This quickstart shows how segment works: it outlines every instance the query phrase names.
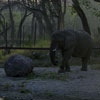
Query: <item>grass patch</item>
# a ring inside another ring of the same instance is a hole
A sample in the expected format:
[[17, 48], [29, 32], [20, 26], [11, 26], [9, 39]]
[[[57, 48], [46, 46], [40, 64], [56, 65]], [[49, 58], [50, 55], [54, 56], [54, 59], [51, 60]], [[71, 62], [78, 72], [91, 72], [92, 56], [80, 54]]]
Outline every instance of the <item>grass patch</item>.
[[91, 57], [89, 61], [89, 64], [92, 64], [90, 65], [95, 64], [100, 64], [100, 57]]
[[47, 97], [49, 99], [51, 97], [55, 97], [55, 94], [54, 93], [47, 90], [48, 91], [46, 91], [42, 94], [46, 96], [44, 97]]
[[97, 65], [92, 65], [92, 69], [95, 70], [100, 70], [100, 64], [95, 64]]
[[45, 40], [41, 40], [43, 39], [39, 40], [40, 41], [36, 43], [35, 47], [36, 47], [39, 48], [37, 47], [42, 48], [49, 48], [50, 46], [50, 40], [49, 39]]
[[18, 91], [21, 93], [26, 94], [31, 93], [31, 91], [27, 89], [22, 89]]
[[57, 80], [66, 81], [64, 80], [68, 79], [68, 75], [64, 74], [61, 75], [61, 74], [54, 72], [49, 72], [44, 74], [36, 73], [32, 73], [25, 77], [27, 80], [36, 79], [36, 78], [44, 80], [52, 79], [53, 80]]
[[0, 97], [0, 100], [13, 100], [13, 99], [6, 97]]
[[46, 95], [50, 97], [54, 96], [54, 94], [50, 92], [47, 92]]
[[7, 91], [9, 88], [10, 88], [14, 86], [15, 85], [9, 84], [11, 83], [6, 83], [4, 87]]
[[26, 86], [26, 82], [21, 82], [21, 83], [17, 85], [20, 87], [25, 87]]

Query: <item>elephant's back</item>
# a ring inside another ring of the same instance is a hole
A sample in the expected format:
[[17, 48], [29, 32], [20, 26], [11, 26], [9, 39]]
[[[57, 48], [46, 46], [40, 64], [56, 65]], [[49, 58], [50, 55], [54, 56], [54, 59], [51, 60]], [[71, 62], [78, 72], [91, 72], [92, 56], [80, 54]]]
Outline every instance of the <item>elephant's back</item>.
[[89, 35], [90, 34], [85, 31], [81, 30], [79, 31], [74, 31], [76, 35], [76, 37], [79, 39], [77, 40], [82, 39], [92, 41], [91, 36]]
[[59, 38], [64, 37], [71, 37], [71, 38], [75, 37], [75, 31], [70, 29], [66, 29], [68, 30], [58, 30], [54, 32], [53, 32], [52, 36], [53, 38], [57, 37], [61, 37]]
[[83, 47], [89, 47], [93, 46], [93, 42], [91, 37], [87, 32], [83, 31], [75, 31], [76, 36], [75, 34], [77, 42], [77, 44], [78, 44]]
[[60, 31], [59, 30], [54, 32], [52, 35], [54, 37], [60, 36], [61, 37], [72, 37], [76, 38], [77, 42], [83, 42], [81, 41], [88, 42], [92, 42], [92, 39], [90, 35], [86, 32], [82, 30], [78, 31], [73, 30], [69, 29], [68, 30], [64, 30]]

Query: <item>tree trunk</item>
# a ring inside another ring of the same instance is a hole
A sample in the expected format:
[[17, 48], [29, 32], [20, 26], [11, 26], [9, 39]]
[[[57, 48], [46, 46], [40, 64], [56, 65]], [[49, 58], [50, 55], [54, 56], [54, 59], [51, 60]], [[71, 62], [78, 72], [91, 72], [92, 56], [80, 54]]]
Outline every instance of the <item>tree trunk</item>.
[[83, 29], [91, 35], [91, 33], [87, 19], [84, 12], [80, 6], [78, 0], [72, 0], [73, 2], [73, 6], [80, 18], [82, 22], [83, 28]]
[[31, 41], [33, 39], [34, 29], [34, 21], [35, 17], [33, 13], [32, 15], [32, 19], [31, 28]]
[[58, 18], [58, 30], [64, 30], [64, 16], [62, 12], [60, 12]]
[[54, 7], [57, 15], [58, 17], [57, 18], [58, 22], [57, 29], [59, 30], [63, 30], [64, 28], [64, 17], [66, 13], [66, 0], [61, 1], [63, 0], [51, 0]]
[[25, 10], [25, 13], [23, 17], [20, 22], [18, 30], [18, 39], [20, 42], [19, 43], [21, 47], [21, 43], [22, 31], [22, 27], [25, 20], [27, 16], [27, 10]]
[[37, 24], [35, 19], [34, 25], [35, 29], [34, 30], [34, 46], [36, 45], [36, 41], [37, 35], [36, 37], [37, 29]]
[[42, 21], [42, 16], [38, 14], [37, 16], [37, 20], [39, 25], [38, 29], [39, 31], [39, 38], [41, 39], [43, 36], [43, 31], [44, 25]]
[[[9, 12], [10, 19], [11, 31], [11, 44], [14, 43], [14, 36], [15, 32], [14, 21], [12, 11], [11, 7], [11, 3], [10, 0], [8, 0], [8, 4]], [[13, 45], [12, 44], [12, 46], [13, 46]]]
[[100, 0], [95, 0], [93, 1], [100, 2]]
[[45, 0], [42, 1], [42, 6], [43, 14], [42, 12], [46, 26], [48, 34], [50, 35], [53, 31], [53, 28], [48, 15], [47, 12], [45, 5]]

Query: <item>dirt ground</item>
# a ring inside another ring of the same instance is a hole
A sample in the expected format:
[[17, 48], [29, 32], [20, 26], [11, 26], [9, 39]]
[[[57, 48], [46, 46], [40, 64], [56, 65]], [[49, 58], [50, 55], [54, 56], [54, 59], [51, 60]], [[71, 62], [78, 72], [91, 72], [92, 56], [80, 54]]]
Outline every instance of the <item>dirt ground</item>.
[[71, 66], [72, 71], [62, 74], [57, 74], [58, 68], [54, 68], [50, 67], [49, 68], [39, 67], [34, 68], [35, 76], [34, 75], [30, 75], [26, 77], [22, 77], [16, 78], [8, 77], [6, 76], [3, 68], [0, 68], [0, 100], [100, 100], [100, 71], [98, 70], [93, 70], [92, 71], [91, 66], [88, 66], [89, 71], [85, 72], [80, 71], [81, 66]]

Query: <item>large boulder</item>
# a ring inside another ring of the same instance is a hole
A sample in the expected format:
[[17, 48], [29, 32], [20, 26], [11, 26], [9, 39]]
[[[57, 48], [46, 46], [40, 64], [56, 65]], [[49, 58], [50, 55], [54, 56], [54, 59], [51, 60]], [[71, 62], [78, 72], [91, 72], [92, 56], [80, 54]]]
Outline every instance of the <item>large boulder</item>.
[[27, 75], [32, 72], [33, 68], [32, 61], [30, 58], [22, 56], [23, 55], [14, 55], [10, 57], [9, 57], [7, 61], [6, 61], [4, 65], [4, 69], [6, 73], [7, 76], [18, 77]]

